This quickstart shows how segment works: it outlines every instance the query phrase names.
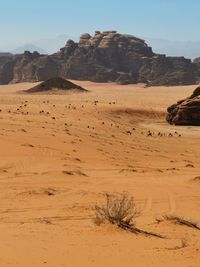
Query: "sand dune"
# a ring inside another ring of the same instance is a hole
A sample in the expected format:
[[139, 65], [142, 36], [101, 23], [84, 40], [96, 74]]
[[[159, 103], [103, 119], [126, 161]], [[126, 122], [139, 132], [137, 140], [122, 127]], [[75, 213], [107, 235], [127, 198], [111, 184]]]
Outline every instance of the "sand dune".
[[[0, 266], [38, 266], [108, 267], [135, 266], [141, 267], [152, 266], [199, 266], [200, 258], [200, 230], [166, 221], [158, 223], [156, 219], [166, 214], [180, 216], [200, 222], [200, 183], [192, 180], [200, 174], [199, 156], [200, 146], [199, 140], [200, 134], [200, 127], [176, 127], [168, 125], [165, 121], [166, 108], [178, 100], [191, 95], [196, 86], [144, 88], [143, 84], [122, 86], [113, 84], [100, 84], [74, 81], [79, 85], [89, 90], [88, 94], [52, 95], [19, 94], [19, 92], [35, 86], [31, 83], [0, 86], [0, 175], [0, 198], [1, 202], [0, 215], [1, 250]], [[139, 227], [165, 235], [167, 239], [161, 239], [128, 233], [111, 225], [94, 226], [94, 204], [104, 202], [103, 192], [111, 193], [127, 191], [134, 198], [142, 215], [135, 221]]]

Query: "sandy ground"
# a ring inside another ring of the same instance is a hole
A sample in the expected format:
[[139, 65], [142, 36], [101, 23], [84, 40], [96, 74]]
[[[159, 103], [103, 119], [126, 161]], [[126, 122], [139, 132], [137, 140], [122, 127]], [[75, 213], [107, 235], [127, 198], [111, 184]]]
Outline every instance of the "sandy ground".
[[[159, 87], [145, 88], [141, 85], [122, 86], [111, 84], [96, 84], [88, 82], [77, 83], [89, 90], [89, 93], [62, 95], [41, 95], [21, 94], [17, 92], [30, 88], [33, 84], [23, 84], [0, 86], [0, 232], [0, 266], [38, 267], [43, 266], [92, 267], [169, 266], [195, 267], [200, 266], [200, 230], [168, 222], [157, 223], [155, 219], [165, 214], [170, 215], [182, 216], [200, 223], [200, 181], [193, 182], [193, 178], [200, 175], [200, 127], [176, 127], [168, 125], [165, 121], [166, 109], [169, 105], [191, 94], [196, 86], [176, 87]], [[94, 204], [104, 202], [104, 192], [117, 193], [127, 191], [135, 200], [137, 206], [141, 211], [141, 215], [136, 221], [137, 227], [164, 235], [167, 239], [162, 239], [129, 233], [110, 225], [94, 226]], [[146, 136], [149, 130], [155, 134], [151, 137]], [[99, 101], [95, 106], [94, 101]], [[163, 136], [158, 136], [159, 131]], [[173, 136], [169, 137], [170, 132]]]

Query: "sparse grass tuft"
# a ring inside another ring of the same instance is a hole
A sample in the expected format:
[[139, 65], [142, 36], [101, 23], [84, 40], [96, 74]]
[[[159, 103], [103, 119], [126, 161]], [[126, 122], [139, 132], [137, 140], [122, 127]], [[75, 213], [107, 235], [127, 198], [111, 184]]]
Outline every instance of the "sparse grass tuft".
[[113, 224], [119, 225], [120, 223], [124, 223], [128, 225], [133, 225], [134, 223], [134, 219], [139, 216], [140, 212], [137, 209], [135, 205], [133, 197], [128, 197], [130, 196], [126, 193], [122, 193], [124, 194], [117, 195], [105, 194], [106, 200], [106, 204], [103, 206], [95, 205], [96, 217], [95, 222], [98, 226], [99, 225], [104, 222], [107, 221]]
[[114, 195], [108, 194], [105, 195], [106, 199], [106, 203], [105, 204], [101, 206], [97, 205], [95, 207], [95, 224], [100, 225], [106, 221], [112, 224], [116, 225], [120, 228], [133, 233], [136, 234], [140, 234], [138, 233], [144, 234], [148, 236], [152, 236], [160, 238], [164, 238], [164, 237], [158, 234], [146, 231], [140, 229], [135, 226], [135, 220], [140, 214], [140, 212], [136, 207], [133, 197], [130, 197], [127, 193], [123, 193], [121, 194]]

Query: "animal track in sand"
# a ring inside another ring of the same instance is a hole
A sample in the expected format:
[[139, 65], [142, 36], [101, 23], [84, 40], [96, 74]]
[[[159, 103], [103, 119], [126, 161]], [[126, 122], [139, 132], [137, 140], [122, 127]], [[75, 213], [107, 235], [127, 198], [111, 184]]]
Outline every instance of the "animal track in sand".
[[199, 183], [200, 181], [200, 176], [197, 176], [193, 178], [189, 181], [191, 182], [194, 182]]
[[26, 133], [28, 132], [24, 129], [19, 129], [17, 130], [25, 133]]
[[138, 172], [136, 169], [132, 168], [127, 168], [129, 169], [123, 169], [119, 170], [119, 173], [124, 173], [125, 172], [129, 173]]
[[[17, 171], [19, 172], [15, 172], [14, 175], [17, 177], [21, 177], [34, 176], [38, 175], [38, 172], [25, 172], [21, 171], [23, 172]], [[23, 168], [22, 169], [24, 168], [25, 170], [25, 166], [20, 166], [22, 167], [16, 167], [16, 170]]]
[[88, 175], [83, 172], [79, 170], [72, 171], [64, 170], [63, 169], [62, 173], [69, 176], [75, 176], [73, 175], [88, 177]]
[[[161, 203], [161, 200], [157, 201], [155, 200], [153, 201], [152, 196], [149, 194], [147, 194], [147, 196], [145, 200], [144, 207], [142, 211], [142, 213], [147, 213], [151, 211], [152, 211], [153, 202], [155, 204], [160, 203]], [[167, 201], [168, 209], [165, 211], [167, 212], [163, 211], [164, 213], [172, 214], [176, 212], [176, 204], [173, 194], [167, 194]], [[166, 199], [165, 201], [162, 203], [166, 203]]]
[[29, 195], [44, 196], [42, 195], [52, 196], [56, 194], [57, 192], [57, 190], [53, 188], [39, 188], [41, 189], [34, 190], [34, 189], [26, 191], [19, 193], [19, 195]]
[[170, 214], [172, 214], [176, 212], [176, 202], [173, 194], [171, 193], [169, 193], [168, 196], [168, 201], [169, 209], [167, 213]]
[[9, 169], [10, 169], [14, 166], [10, 165], [6, 165], [8, 166], [1, 166], [0, 169], [0, 173], [7, 173]]
[[188, 164], [184, 167], [190, 168], [194, 168], [196, 167], [192, 164]]
[[33, 148], [34, 146], [35, 145], [29, 144], [21, 144], [21, 146]]
[[38, 146], [39, 152], [40, 150], [40, 155], [43, 156], [53, 157], [56, 156], [60, 155], [60, 150], [50, 147], [44, 146], [39, 145], [41, 146]]
[[151, 211], [152, 207], [152, 197], [148, 194], [145, 200], [144, 208], [142, 212], [143, 213], [147, 213]]

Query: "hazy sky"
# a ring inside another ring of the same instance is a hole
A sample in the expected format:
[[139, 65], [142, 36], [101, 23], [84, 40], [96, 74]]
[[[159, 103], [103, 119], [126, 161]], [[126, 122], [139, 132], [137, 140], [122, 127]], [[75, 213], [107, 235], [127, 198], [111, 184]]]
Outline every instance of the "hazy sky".
[[123, 33], [129, 33], [139, 37], [142, 36], [157, 38], [162, 38], [172, 40], [185, 40], [200, 41], [199, 27], [200, 23], [200, 0], [0, 0], [0, 47], [11, 44], [28, 43], [34, 40], [45, 38], [54, 37], [61, 34], [68, 34], [73, 36], [77, 36], [83, 32], [88, 32], [92, 33], [96, 30], [100, 30], [115, 29]]

